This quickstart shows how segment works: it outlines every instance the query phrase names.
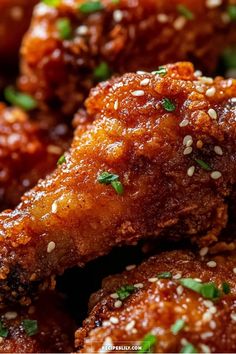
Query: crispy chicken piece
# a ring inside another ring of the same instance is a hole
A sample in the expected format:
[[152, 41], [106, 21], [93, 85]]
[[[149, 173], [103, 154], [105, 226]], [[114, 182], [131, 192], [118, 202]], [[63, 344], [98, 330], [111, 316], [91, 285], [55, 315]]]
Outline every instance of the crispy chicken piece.
[[1, 353], [45, 353], [71, 352], [73, 349], [73, 335], [75, 327], [75, 324], [72, 318], [67, 314], [64, 301], [59, 294], [52, 292], [47, 292], [49, 293], [42, 294], [35, 304], [29, 307], [20, 307], [18, 306], [1, 310], [0, 314], [1, 318], [0, 339], [0, 349]]
[[29, 116], [19, 108], [13, 108], [7, 107], [3, 104], [0, 104], [0, 207], [2, 211], [6, 208], [15, 207], [20, 201], [21, 196], [28, 190], [36, 184], [40, 178], [43, 178], [55, 168], [58, 159], [64, 150], [66, 140], [68, 135], [67, 128], [58, 122], [52, 129], [52, 122], [49, 122], [49, 117], [44, 122], [45, 114], [41, 118], [37, 118], [34, 112], [35, 121], [30, 120]]
[[[119, 345], [128, 346], [140, 345], [142, 349], [141, 353], [151, 352], [176, 353], [183, 352], [190, 353], [195, 352], [204, 353], [235, 352], [236, 348], [235, 334], [236, 330], [236, 256], [199, 257], [188, 251], [171, 251], [152, 257], [136, 268], [130, 267], [124, 273], [106, 278], [103, 282], [102, 289], [91, 297], [92, 310], [89, 316], [84, 322], [84, 326], [76, 332], [76, 345], [80, 352], [87, 353], [101, 352], [103, 347], [104, 352], [115, 352], [110, 347]], [[121, 352], [138, 352], [131, 349], [125, 349]]]
[[53, 174], [42, 181], [22, 198], [22, 203], [13, 211], [9, 210], [0, 215], [0, 239], [1, 243], [0, 262], [0, 287], [2, 299], [6, 296], [7, 300], [22, 297], [25, 291], [31, 290], [46, 277], [63, 272], [65, 268], [80, 265], [107, 253], [115, 246], [136, 244], [140, 239], [161, 237], [177, 239], [190, 238], [202, 245], [207, 245], [217, 240], [220, 231], [225, 227], [227, 220], [227, 199], [230, 195], [235, 184], [236, 168], [235, 120], [236, 106], [236, 81], [230, 79], [197, 77], [191, 63], [179, 63], [168, 66], [161, 70], [161, 74], [127, 74], [122, 77], [101, 84], [93, 90], [86, 103], [88, 116], [95, 121], [85, 133], [76, 134], [69, 154], [65, 156], [64, 162]]
[[227, 12], [232, 1], [180, 0], [163, 1], [159, 0], [138, 0], [134, 2], [126, 0], [115, 2], [111, 0], [101, 0], [96, 6], [101, 7], [100, 11], [88, 10], [89, 4], [80, 0], [62, 0], [58, 8], [48, 7], [44, 4], [40, 4], [36, 7], [30, 29], [25, 39], [21, 50], [22, 56], [22, 76], [20, 82], [21, 89], [33, 95], [42, 103], [46, 102], [62, 109], [64, 113], [74, 112], [87, 96], [89, 90], [97, 80], [106, 79], [110, 73], [122, 73], [140, 70], [156, 70], [160, 65], [181, 60], [190, 60], [197, 64], [198, 69], [202, 69], [206, 72], [212, 72], [216, 67], [221, 51], [231, 43], [236, 43], [235, 33], [236, 23], [231, 20]]

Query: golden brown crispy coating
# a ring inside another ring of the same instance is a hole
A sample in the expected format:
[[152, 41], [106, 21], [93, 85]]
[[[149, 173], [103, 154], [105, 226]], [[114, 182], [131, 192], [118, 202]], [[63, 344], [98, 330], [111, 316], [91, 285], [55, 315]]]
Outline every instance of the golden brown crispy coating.
[[[0, 316], [1, 320], [0, 341], [0, 349], [1, 353], [44, 353], [71, 352], [73, 349], [73, 335], [75, 326], [74, 322], [66, 312], [64, 301], [59, 295], [53, 292], [42, 294], [35, 304], [29, 307], [14, 307], [1, 310]], [[6, 336], [2, 337], [4, 333], [3, 328], [7, 330]]]
[[[13, 108], [7, 107], [3, 104], [0, 104], [0, 206], [1, 210], [14, 207], [20, 202], [20, 198], [24, 192], [28, 190], [36, 184], [40, 178], [43, 178], [55, 168], [58, 159], [64, 150], [63, 139], [57, 132], [64, 127], [58, 123], [52, 128], [48, 118], [44, 122], [45, 114], [39, 119], [34, 112], [35, 121], [30, 120], [29, 116], [19, 108]], [[67, 132], [65, 127], [64, 136], [64, 141]]]
[[[96, 80], [94, 70], [103, 62], [107, 63], [112, 73], [122, 73], [140, 70], [156, 70], [160, 65], [181, 60], [190, 60], [206, 72], [212, 72], [216, 67], [219, 57], [225, 46], [236, 42], [235, 34], [236, 24], [227, 14], [228, 5], [235, 2], [226, 0], [215, 2], [203, 0], [173, 0], [169, 1], [155, 0], [140, 0], [133, 2], [126, 0], [115, 2], [111, 0], [102, 0], [103, 10], [87, 15], [78, 10], [80, 5], [87, 1], [77, 0], [68, 1], [62, 0], [57, 9], [40, 4], [35, 10], [31, 27], [24, 41], [22, 49], [22, 76], [20, 82], [21, 88], [33, 95], [40, 101], [60, 106], [64, 113], [75, 112]], [[72, 33], [72, 38], [62, 40], [58, 28], [58, 20], [67, 18], [71, 21]], [[107, 76], [107, 71], [105, 67], [103, 76]]]
[[[216, 241], [227, 220], [227, 199], [230, 195], [234, 186], [236, 173], [235, 154], [235, 137], [236, 81], [230, 79], [224, 80], [219, 77], [214, 80], [196, 76], [191, 63], [179, 63], [167, 67], [165, 76], [150, 74], [127, 74], [122, 77], [101, 84], [91, 92], [86, 104], [88, 116], [95, 121], [86, 132], [76, 134], [70, 153], [66, 155], [65, 162], [53, 174], [42, 181], [22, 198], [22, 203], [13, 211], [9, 210], [0, 215], [1, 267], [1, 277], [0, 286], [2, 298], [7, 294], [7, 299], [23, 297], [24, 292], [45, 278], [77, 264], [82, 265], [90, 260], [107, 253], [115, 246], [136, 244], [142, 238], [168, 237], [179, 239], [185, 237], [194, 239], [202, 245], [206, 245]], [[121, 196], [112, 186], [99, 183], [98, 178], [105, 171], [119, 176], [118, 192], [123, 184], [124, 192]]]
[[[100, 352], [103, 345], [139, 345], [147, 334], [154, 335], [154, 343], [150, 352], [172, 352], [179, 353], [189, 342], [196, 348], [196, 352], [235, 352], [236, 348], [235, 335], [236, 331], [236, 267], [236, 258], [232, 256], [217, 256], [213, 258], [197, 256], [188, 251], [171, 251], [155, 256], [146, 261], [139, 267], [126, 271], [122, 274], [109, 277], [105, 279], [101, 290], [91, 298], [91, 303], [94, 307], [89, 316], [84, 322], [84, 326], [76, 332], [76, 345], [80, 352], [89, 353]], [[214, 300], [181, 285], [182, 278], [200, 279], [202, 283], [214, 283], [221, 292], [218, 298]], [[133, 290], [127, 293], [127, 297], [121, 301], [119, 297], [126, 296], [120, 292], [120, 288], [131, 284]], [[224, 294], [222, 290], [222, 283], [229, 285], [231, 290], [229, 294]], [[167, 279], [158, 279], [164, 271]], [[179, 326], [172, 327], [178, 321]], [[144, 352], [149, 352], [149, 346]], [[189, 347], [188, 353], [193, 352]], [[131, 350], [124, 350], [125, 353]]]
[[33, 7], [39, 0], [0, 0], [0, 11], [1, 15], [0, 28], [0, 61], [1, 65], [5, 64], [16, 63], [21, 42], [23, 36], [29, 26]]

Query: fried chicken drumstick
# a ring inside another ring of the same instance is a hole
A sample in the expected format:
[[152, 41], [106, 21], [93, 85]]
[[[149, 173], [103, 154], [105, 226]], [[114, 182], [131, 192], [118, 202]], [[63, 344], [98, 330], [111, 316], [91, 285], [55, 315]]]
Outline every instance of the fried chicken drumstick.
[[179, 63], [162, 68], [159, 73], [127, 74], [122, 77], [98, 85], [92, 92], [86, 103], [87, 114], [94, 123], [83, 133], [76, 134], [70, 151], [64, 158], [57, 170], [24, 196], [20, 205], [13, 211], [6, 211], [0, 215], [0, 239], [1, 243], [0, 262], [0, 287], [2, 298], [17, 299], [47, 277], [61, 272], [66, 268], [76, 265], [83, 265], [90, 260], [107, 253], [115, 246], [134, 244], [142, 238], [169, 237], [180, 239], [184, 236], [192, 239], [203, 245], [216, 241], [227, 220], [227, 199], [230, 195], [235, 184], [236, 168], [235, 120], [236, 108], [236, 82], [231, 79], [197, 77], [191, 63]]
[[[130, 267], [122, 274], [108, 277], [104, 280], [102, 289], [91, 297], [91, 305], [94, 306], [89, 316], [84, 322], [84, 326], [76, 332], [76, 345], [80, 352], [87, 353], [97, 353], [103, 351], [114, 352], [113, 346], [141, 346], [139, 353], [181, 353], [206, 353], [235, 352], [236, 348], [235, 336], [236, 326], [236, 260], [235, 256], [218, 256], [205, 258], [194, 255], [188, 251], [171, 251], [152, 257], [136, 268]], [[123, 352], [133, 352], [127, 349]]]
[[89, 1], [73, 0], [61, 0], [56, 8], [40, 4], [36, 7], [30, 29], [25, 39], [21, 50], [22, 56], [22, 76], [20, 82], [21, 89], [35, 96], [43, 106], [47, 103], [61, 109], [65, 114], [74, 112], [87, 96], [89, 89], [94, 86], [94, 82], [106, 79], [112, 73], [124, 73], [143, 69], [148, 71], [157, 69], [158, 65], [183, 60], [190, 60], [197, 64], [199, 69], [204, 69], [204, 72], [212, 72], [216, 67], [220, 55], [225, 47], [236, 42], [235, 36], [236, 24], [231, 17], [230, 12], [232, 1], [180, 0], [163, 1], [159, 0], [139, 0], [134, 2], [126, 0], [115, 2], [111, 0], [105, 0], [97, 1], [95, 5]]

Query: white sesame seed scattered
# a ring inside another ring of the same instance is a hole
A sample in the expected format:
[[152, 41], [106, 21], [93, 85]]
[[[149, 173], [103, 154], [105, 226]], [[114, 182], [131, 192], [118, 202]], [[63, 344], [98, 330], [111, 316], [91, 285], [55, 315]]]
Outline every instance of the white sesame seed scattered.
[[18, 316], [17, 312], [9, 311], [10, 312], [6, 312], [4, 316], [7, 320], [11, 320], [16, 318]]
[[201, 248], [199, 253], [201, 257], [204, 257], [208, 252], [209, 248], [208, 247], [205, 247]]
[[214, 261], [209, 261], [208, 263], [207, 261], [207, 266], [211, 268], [215, 268], [217, 265], [218, 264]]
[[57, 211], [57, 203], [54, 201], [51, 208], [51, 211], [54, 215]]
[[162, 13], [161, 13], [157, 15], [157, 21], [161, 23], [165, 23], [168, 22], [169, 18], [166, 14]]
[[209, 114], [210, 118], [215, 119], [217, 119], [217, 113], [214, 109], [210, 108], [208, 111], [208, 116]]
[[182, 346], [186, 346], [184, 345], [188, 344], [188, 340], [187, 342], [186, 338], [181, 338], [180, 342]]
[[110, 296], [111, 298], [116, 299], [119, 297], [117, 293], [112, 293]]
[[133, 287], [138, 288], [143, 288], [144, 284], [143, 286], [143, 283], [138, 283], [133, 285], [135, 286]]
[[201, 350], [203, 353], [209, 353], [210, 354], [211, 352], [211, 350], [209, 346], [204, 344], [200, 344]]
[[213, 336], [213, 332], [205, 332], [201, 334], [201, 337], [203, 340]]
[[139, 97], [144, 95], [144, 91], [142, 90], [138, 90], [131, 92], [132, 95], [136, 97]]
[[126, 331], [130, 331], [132, 328], [133, 330], [133, 328], [135, 325], [135, 321], [133, 320], [127, 324], [125, 328]]
[[203, 93], [204, 92], [204, 88], [201, 84], [197, 83], [199, 84], [195, 84], [197, 85], [195, 86], [197, 91], [200, 93]]
[[159, 278], [154, 277], [153, 278], [149, 278], [148, 281], [152, 283], [156, 282], [158, 279]]
[[137, 265], [132, 264], [134, 265], [130, 265], [126, 266], [126, 270], [129, 271], [137, 267], [135, 266]]
[[216, 327], [216, 322], [213, 320], [211, 320], [209, 324], [209, 325], [211, 329], [215, 329]]
[[222, 156], [223, 155], [223, 151], [221, 147], [219, 146], [215, 146], [214, 148], [214, 152], [218, 155]]
[[47, 248], [47, 253], [51, 253], [55, 248], [56, 246], [55, 242], [52, 241], [48, 243]]
[[234, 268], [233, 269], [233, 273], [236, 274], [236, 267]]
[[194, 280], [200, 283], [203, 281], [199, 278], [194, 278]]
[[198, 70], [197, 69], [194, 73], [195, 78], [196, 77], [198, 77], [202, 76], [202, 71]]
[[198, 79], [203, 83], [208, 84], [212, 84], [214, 82], [212, 78], [211, 77], [207, 77], [203, 76]]
[[145, 78], [147, 79], [143, 79], [140, 83], [141, 86], [147, 86], [149, 84], [150, 80], [151, 79]]
[[215, 95], [216, 91], [215, 87], [210, 87], [212, 88], [207, 89], [206, 94], [207, 97], [213, 97]]
[[181, 16], [179, 16], [173, 23], [173, 28], [174, 26], [175, 30], [179, 30], [183, 29], [184, 25], [185, 27], [186, 22], [187, 22], [185, 17]]
[[183, 145], [190, 146], [192, 145], [193, 141], [192, 136], [188, 135], [186, 135], [183, 140]]
[[118, 324], [119, 323], [119, 319], [117, 317], [111, 316], [110, 318], [110, 322], [113, 324]]
[[206, 7], [210, 8], [214, 8], [220, 6], [222, 4], [222, 0], [206, 0]]
[[120, 308], [122, 305], [122, 301], [118, 300], [114, 303], [115, 308]]
[[173, 279], [177, 280], [181, 278], [182, 276], [182, 274], [180, 273], [176, 273], [178, 274], [173, 275]]
[[103, 321], [102, 324], [103, 327], [109, 327], [111, 323], [109, 322], [111, 321]]
[[187, 171], [187, 175], [190, 177], [192, 177], [195, 171], [195, 166], [190, 166], [192, 167], [189, 167]]
[[117, 99], [114, 103], [114, 110], [117, 110], [118, 109], [119, 101]]
[[190, 122], [186, 119], [184, 119], [184, 120], [180, 122], [179, 126], [182, 127], [184, 127], [188, 125], [189, 123]]
[[219, 179], [222, 175], [221, 172], [217, 171], [213, 171], [211, 174], [211, 178], [215, 180]]
[[208, 322], [212, 320], [212, 314], [210, 312], [206, 311], [203, 315], [202, 319], [203, 319], [204, 322]]
[[236, 97], [232, 97], [234, 98], [231, 98], [231, 102], [234, 103], [236, 103]]
[[113, 14], [113, 18], [115, 22], [121, 22], [123, 18], [123, 12], [120, 10], [118, 9], [114, 11]]
[[232, 313], [231, 315], [231, 319], [235, 322], [236, 322], [236, 313]]
[[183, 154], [186, 155], [191, 154], [193, 149], [190, 145], [188, 148], [187, 146], [184, 150]]
[[179, 285], [176, 290], [176, 291], [178, 295], [182, 295], [182, 294], [184, 290], [184, 288], [180, 285]]
[[82, 36], [87, 35], [89, 31], [88, 27], [84, 25], [79, 26], [76, 30], [76, 34]]
[[215, 306], [211, 306], [208, 311], [212, 314], [215, 314], [217, 312], [217, 308]]
[[146, 72], [144, 71], [137, 71], [136, 73], [140, 75], [146, 74]]

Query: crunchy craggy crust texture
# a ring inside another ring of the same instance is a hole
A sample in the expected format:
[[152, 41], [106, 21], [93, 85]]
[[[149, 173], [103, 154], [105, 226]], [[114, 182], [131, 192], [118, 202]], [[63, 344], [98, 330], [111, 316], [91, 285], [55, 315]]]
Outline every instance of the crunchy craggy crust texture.
[[[194, 345], [198, 352], [235, 352], [236, 348], [235, 334], [236, 330], [236, 289], [235, 285], [236, 275], [233, 271], [236, 264], [236, 258], [232, 256], [216, 256], [212, 258], [202, 258], [194, 255], [188, 251], [173, 251], [154, 256], [137, 268], [127, 271], [122, 274], [108, 277], [104, 280], [102, 288], [99, 292], [92, 295], [90, 304], [94, 306], [89, 316], [84, 322], [84, 326], [76, 332], [76, 345], [80, 352], [89, 353], [98, 353], [103, 344], [124, 345], [131, 345], [140, 344], [145, 335], [151, 333], [157, 337], [157, 343], [151, 352], [162, 352], [167, 353], [172, 352], [179, 353], [187, 341]], [[214, 282], [220, 289], [222, 282], [229, 282], [231, 289], [231, 293], [223, 296], [213, 302], [205, 299], [199, 294], [180, 285], [179, 280], [181, 278], [197, 278], [204, 282]], [[136, 285], [136, 291], [121, 302], [119, 308], [117, 304], [116, 291], [125, 285]], [[171, 333], [171, 326], [179, 319], [185, 320], [185, 326], [176, 334]], [[157, 279], [157, 274], [163, 272], [172, 272], [172, 279]], [[216, 268], [211, 268], [206, 264], [211, 260], [217, 263]]]
[[23, 36], [29, 26], [32, 13], [33, 7], [39, 0], [0, 0], [0, 7], [1, 18], [0, 27], [0, 63], [3, 63], [9, 65], [9, 63], [16, 63], [21, 42]]
[[[8, 330], [8, 334], [6, 338], [1, 337], [0, 346], [1, 353], [56, 353], [60, 352], [64, 353], [73, 351], [73, 335], [75, 327], [75, 323], [66, 312], [64, 301], [57, 293], [49, 292], [42, 295], [31, 307], [22, 307], [18, 306], [5, 309], [0, 311], [0, 317], [2, 325]], [[37, 334], [30, 336], [25, 332], [23, 321], [26, 320], [36, 320], [38, 329]]]
[[[208, 78], [195, 76], [193, 66], [189, 63], [178, 63], [167, 67], [167, 74], [163, 77], [149, 73], [139, 74], [127, 74], [122, 77], [98, 85], [92, 92], [86, 103], [88, 116], [96, 121], [81, 135], [81, 129], [75, 135], [70, 153], [66, 155], [66, 162], [22, 198], [22, 203], [13, 211], [9, 210], [0, 215], [0, 240], [1, 244], [0, 261], [0, 287], [2, 299], [7, 295], [7, 300], [24, 295], [24, 292], [45, 278], [77, 264], [82, 265], [90, 260], [107, 253], [115, 246], [135, 244], [142, 238], [169, 237], [180, 239], [184, 237], [194, 239], [202, 245], [207, 245], [215, 241], [227, 220], [227, 199], [230, 195], [235, 184], [236, 168], [236, 136], [235, 113], [236, 81], [231, 79], [225, 80], [219, 77], [214, 80]], [[104, 170], [117, 174], [124, 188], [124, 195], [118, 195], [111, 185], [98, 184], [97, 178]], [[174, 111], [168, 112], [162, 105], [167, 97], [175, 106]], [[195, 159], [200, 159], [211, 166], [211, 171], [207, 171], [197, 163]], [[216, 115], [216, 119], [211, 118], [213, 109]], [[216, 153], [214, 149], [222, 151], [222, 156]], [[189, 170], [195, 173], [191, 176], [187, 175]]]
[[32, 114], [36, 120], [30, 120], [29, 116], [19, 108], [10, 108], [0, 103], [0, 209], [3, 210], [7, 208], [14, 207], [19, 203], [22, 195], [36, 184], [40, 178], [43, 178], [55, 168], [57, 161], [63, 150], [63, 138], [65, 143], [67, 135], [63, 137], [56, 133], [64, 128], [58, 123], [52, 128], [48, 118], [44, 123], [45, 115], [37, 120], [36, 113]]
[[[103, 61], [107, 62], [113, 73], [122, 73], [145, 69], [149, 71], [157, 69], [158, 65], [184, 60], [190, 60], [206, 72], [212, 72], [216, 67], [220, 54], [227, 45], [236, 42], [235, 34], [236, 24], [227, 17], [226, 7], [233, 1], [222, 1], [221, 5], [207, 5], [207, 0], [173, 0], [169, 1], [157, 0], [140, 0], [134, 1], [122, 0], [116, 4], [111, 0], [102, 0], [103, 10], [89, 15], [81, 14], [77, 8], [84, 2], [80, 0], [67, 1], [62, 0], [57, 9], [40, 4], [35, 9], [31, 27], [25, 38], [21, 51], [22, 55], [22, 76], [20, 82], [20, 87], [34, 96], [43, 103], [47, 102], [61, 108], [64, 113], [75, 112], [78, 107], [87, 95], [89, 89], [94, 86], [94, 80], [93, 70]], [[57, 20], [66, 17], [70, 18], [73, 29], [72, 40], [61, 40], [57, 27]], [[195, 19], [187, 20], [178, 9], [179, 5], [186, 6], [192, 13]]]

